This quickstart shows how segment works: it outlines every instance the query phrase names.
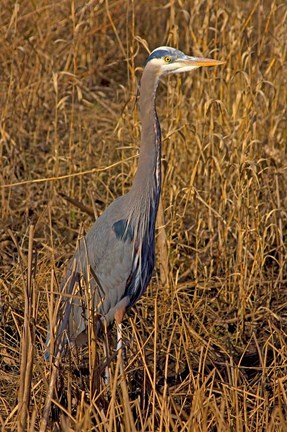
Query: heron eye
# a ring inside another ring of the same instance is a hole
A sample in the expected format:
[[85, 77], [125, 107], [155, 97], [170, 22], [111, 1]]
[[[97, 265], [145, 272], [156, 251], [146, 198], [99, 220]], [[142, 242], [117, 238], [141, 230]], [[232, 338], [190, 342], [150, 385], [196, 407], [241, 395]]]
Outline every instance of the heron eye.
[[170, 63], [172, 59], [171, 58], [170, 56], [165, 56], [164, 59], [166, 63]]

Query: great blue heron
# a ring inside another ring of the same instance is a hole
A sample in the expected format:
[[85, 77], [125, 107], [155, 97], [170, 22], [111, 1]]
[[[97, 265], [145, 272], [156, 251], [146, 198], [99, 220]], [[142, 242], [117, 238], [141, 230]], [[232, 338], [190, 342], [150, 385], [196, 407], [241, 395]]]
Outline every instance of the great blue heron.
[[[153, 51], [148, 57], [142, 76], [139, 102], [142, 125], [142, 134], [138, 168], [130, 191], [112, 202], [94, 224], [85, 237], [80, 240], [76, 251], [68, 266], [66, 276], [61, 285], [62, 303], [58, 317], [57, 325], [54, 330], [54, 354], [58, 353], [70, 341], [76, 344], [82, 341], [87, 329], [88, 317], [92, 310], [109, 325], [115, 320], [117, 324], [121, 323], [126, 312], [139, 298], [145, 291], [151, 279], [155, 262], [155, 227], [161, 189], [161, 132], [155, 105], [156, 90], [161, 76], [181, 72], [187, 72], [202, 66], [215, 66], [224, 63], [213, 59], [191, 57], [174, 48], [162, 46]], [[82, 292], [81, 279], [88, 286], [91, 303], [87, 306], [87, 296]], [[46, 340], [49, 346], [50, 334]]]

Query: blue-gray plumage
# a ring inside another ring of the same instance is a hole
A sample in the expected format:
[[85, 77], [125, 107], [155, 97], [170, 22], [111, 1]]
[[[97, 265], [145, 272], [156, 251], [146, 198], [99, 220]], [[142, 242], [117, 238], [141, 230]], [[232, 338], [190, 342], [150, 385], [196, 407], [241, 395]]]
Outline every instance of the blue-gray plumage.
[[[92, 300], [92, 314], [98, 315], [110, 325], [115, 319], [120, 324], [127, 309], [131, 307], [145, 291], [151, 279], [155, 262], [155, 225], [161, 189], [161, 132], [155, 106], [155, 96], [160, 76], [168, 74], [189, 71], [202, 66], [214, 66], [224, 63], [216, 60], [191, 57], [176, 49], [169, 47], [160, 47], [153, 51], [148, 58], [142, 76], [139, 102], [142, 125], [142, 136], [138, 167], [132, 187], [128, 193], [114, 201], [95, 222], [85, 237], [80, 240], [74, 256], [68, 265], [66, 276], [61, 285], [62, 298], [56, 327], [53, 331], [55, 337], [54, 354], [62, 350], [68, 340], [73, 343], [81, 343], [86, 332], [88, 323], [88, 317], [91, 313], [87, 304], [88, 292]], [[50, 335], [47, 336], [47, 344], [49, 345]]]

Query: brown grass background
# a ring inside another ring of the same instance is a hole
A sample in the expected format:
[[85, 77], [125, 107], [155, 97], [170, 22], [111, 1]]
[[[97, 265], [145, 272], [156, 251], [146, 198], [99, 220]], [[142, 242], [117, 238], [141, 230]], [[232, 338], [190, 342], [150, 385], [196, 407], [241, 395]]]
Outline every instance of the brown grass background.
[[[157, 250], [157, 268], [148, 291], [128, 314], [124, 328], [127, 363], [124, 377], [112, 363], [112, 384], [110, 390], [99, 381], [94, 395], [90, 379], [74, 373], [74, 365], [67, 365], [60, 391], [66, 396], [65, 415], [50, 420], [49, 430], [98, 431], [287, 431], [287, 353], [286, 349], [287, 309], [286, 249], [287, 219], [286, 127], [287, 75], [286, 65], [287, 5], [281, 0], [232, 1], [190, 0], [166, 0], [16, 1], [2, 0], [0, 12], [0, 179], [1, 191], [0, 260], [1, 283], [0, 372], [0, 424], [3, 431], [38, 430], [49, 382], [49, 365], [43, 358], [47, 322], [51, 319], [51, 292], [61, 278], [65, 263], [74, 251], [78, 233], [89, 228], [93, 218], [64, 196], [73, 198], [94, 211], [96, 218], [114, 198], [129, 190], [136, 168], [141, 126], [136, 101], [138, 86], [147, 51], [166, 44], [177, 47], [190, 54], [227, 60], [225, 65], [165, 79], [158, 90], [157, 106], [163, 133], [163, 192], [164, 224]], [[25, 380], [30, 400], [24, 398], [27, 424], [23, 426], [19, 396]], [[103, 358], [99, 347], [98, 363]]]

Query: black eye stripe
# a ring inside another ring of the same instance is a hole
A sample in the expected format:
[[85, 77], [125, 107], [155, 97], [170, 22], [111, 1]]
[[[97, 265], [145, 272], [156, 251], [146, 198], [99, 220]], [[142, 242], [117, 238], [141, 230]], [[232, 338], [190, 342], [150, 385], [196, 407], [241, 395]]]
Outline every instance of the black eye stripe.
[[162, 49], [157, 49], [153, 52], [152, 52], [148, 58], [146, 63], [147, 63], [151, 60], [156, 59], [165, 59], [165, 57], [169, 57], [171, 60], [172, 61], [176, 60], [178, 58], [184, 58], [184, 53], [179, 50], [172, 48], [167, 49], [164, 47], [160, 48]]
[[157, 50], [151, 54], [148, 58], [147, 61], [149, 61], [153, 59], [162, 58], [166, 56], [168, 56], [168, 52], [165, 50]]

